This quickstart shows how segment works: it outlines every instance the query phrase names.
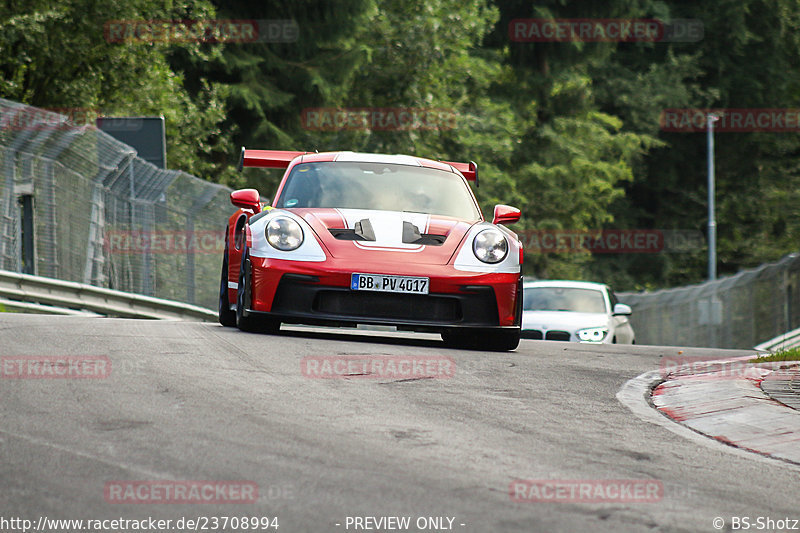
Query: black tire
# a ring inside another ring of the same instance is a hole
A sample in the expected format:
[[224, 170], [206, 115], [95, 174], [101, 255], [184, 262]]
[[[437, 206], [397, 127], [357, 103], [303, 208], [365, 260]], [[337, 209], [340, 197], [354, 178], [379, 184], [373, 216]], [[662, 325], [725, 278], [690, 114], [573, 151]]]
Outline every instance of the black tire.
[[245, 247], [242, 256], [242, 262], [239, 275], [239, 280], [237, 293], [236, 320], [236, 326], [243, 331], [257, 333], [275, 333], [279, 331], [280, 323], [274, 319], [257, 316], [249, 313], [248, 310], [251, 305], [251, 264], [248, 251]]
[[487, 351], [511, 351], [517, 348], [520, 342], [521, 332], [520, 328], [510, 328], [508, 329], [453, 329], [442, 332], [442, 338], [445, 344], [454, 348], [469, 349]]
[[228, 249], [226, 244], [222, 267], [219, 296], [218, 311], [219, 323], [224, 326], [229, 327], [236, 327], [236, 313], [230, 309], [228, 287]]

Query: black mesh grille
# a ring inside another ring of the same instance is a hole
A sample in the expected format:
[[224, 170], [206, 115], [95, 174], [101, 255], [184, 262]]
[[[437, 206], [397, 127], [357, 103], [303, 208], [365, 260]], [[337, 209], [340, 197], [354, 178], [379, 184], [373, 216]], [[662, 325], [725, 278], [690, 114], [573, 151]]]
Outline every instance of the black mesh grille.
[[525, 338], [537, 340], [542, 340], [543, 336], [542, 331], [538, 330], [528, 329], [530, 330], [522, 330], [521, 335], [522, 338]]
[[345, 315], [357, 317], [366, 317], [413, 320], [436, 322], [458, 322], [462, 317], [460, 302], [456, 299], [436, 296], [383, 293], [328, 291], [323, 290], [318, 293], [313, 307], [314, 311], [336, 315]]

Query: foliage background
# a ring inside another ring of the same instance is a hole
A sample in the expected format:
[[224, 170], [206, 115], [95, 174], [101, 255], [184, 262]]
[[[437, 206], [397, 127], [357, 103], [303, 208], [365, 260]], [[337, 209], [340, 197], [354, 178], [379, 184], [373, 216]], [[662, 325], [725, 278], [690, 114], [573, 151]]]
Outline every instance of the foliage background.
[[[232, 186], [256, 186], [269, 197], [280, 174], [250, 169], [241, 175], [234, 171], [239, 146], [282, 149], [343, 149], [416, 154], [433, 158], [479, 162], [482, 186], [476, 191], [486, 214], [496, 202], [520, 206], [525, 216], [514, 230], [618, 228], [704, 230], [706, 225], [706, 134], [661, 132], [658, 119], [664, 108], [795, 108], [800, 96], [800, 0], [729, 0], [693, 3], [679, 0], [540, 1], [504, 0], [344, 0], [295, 2], [227, 0], [133, 0], [119, 4], [90, 0], [8, 0], [0, 4], [0, 97], [48, 108], [91, 108], [110, 116], [163, 114], [167, 120], [168, 166]], [[718, 251], [721, 276], [795, 252], [800, 238], [800, 136], [796, 133], [717, 133]], [[706, 270], [706, 247], [679, 254], [526, 254], [526, 275], [602, 280], [628, 290], [679, 285], [703, 280]], [[700, 42], [580, 43], [522, 43], [509, 40], [509, 21], [531, 17], [696, 19], [702, 22], [705, 35]], [[104, 23], [116, 20], [198, 20], [211, 19], [294, 19], [300, 32], [296, 43], [110, 43], [103, 34]], [[449, 109], [458, 117], [455, 129], [398, 131], [314, 131], [302, 128], [302, 110], [315, 107], [401, 107]]]

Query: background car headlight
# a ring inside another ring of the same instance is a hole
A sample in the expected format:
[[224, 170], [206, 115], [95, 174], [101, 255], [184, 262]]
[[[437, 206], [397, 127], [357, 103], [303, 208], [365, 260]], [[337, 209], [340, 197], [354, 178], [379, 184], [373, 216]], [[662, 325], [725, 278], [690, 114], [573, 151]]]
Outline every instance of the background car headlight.
[[578, 330], [577, 333], [579, 340], [589, 342], [599, 342], [603, 341], [608, 333], [608, 327], [596, 327], [594, 328], [589, 328]]
[[265, 233], [267, 240], [272, 247], [282, 251], [290, 251], [298, 248], [303, 242], [304, 237], [302, 228], [297, 222], [287, 217], [276, 217], [269, 222], [266, 227]]
[[473, 242], [473, 251], [475, 255], [480, 261], [491, 264], [500, 262], [505, 258], [508, 252], [508, 244], [504, 235], [499, 231], [495, 229], [486, 229], [477, 234]]

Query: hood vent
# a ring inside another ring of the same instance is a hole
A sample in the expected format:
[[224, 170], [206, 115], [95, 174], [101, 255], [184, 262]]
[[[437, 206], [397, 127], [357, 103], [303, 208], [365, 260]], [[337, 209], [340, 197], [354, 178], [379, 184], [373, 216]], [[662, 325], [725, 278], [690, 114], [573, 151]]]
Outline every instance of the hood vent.
[[407, 221], [403, 221], [403, 235], [402, 239], [404, 243], [409, 244], [441, 246], [446, 240], [446, 235], [425, 234], [421, 233], [415, 225]]
[[329, 232], [337, 239], [342, 240], [367, 241], [376, 241], [374, 231], [370, 222], [367, 218], [360, 221], [356, 222], [353, 229], [345, 228], [329, 228]]
[[[376, 242], [376, 239], [374, 231], [369, 219], [363, 219], [355, 223], [354, 228], [329, 228], [328, 230], [334, 238], [339, 240], [362, 241]], [[403, 221], [403, 227], [402, 242], [406, 244], [437, 246], [443, 245], [447, 237], [446, 235], [426, 234], [421, 233], [415, 225], [407, 221]]]

